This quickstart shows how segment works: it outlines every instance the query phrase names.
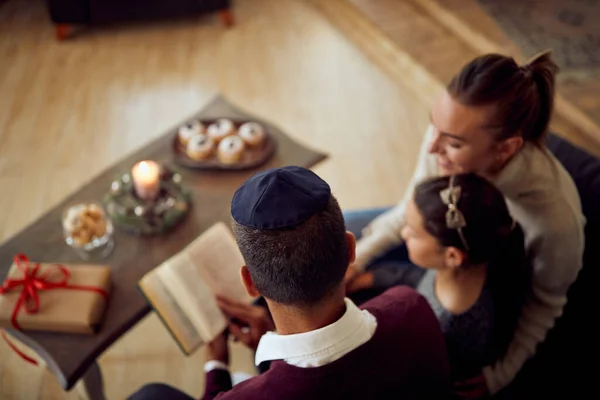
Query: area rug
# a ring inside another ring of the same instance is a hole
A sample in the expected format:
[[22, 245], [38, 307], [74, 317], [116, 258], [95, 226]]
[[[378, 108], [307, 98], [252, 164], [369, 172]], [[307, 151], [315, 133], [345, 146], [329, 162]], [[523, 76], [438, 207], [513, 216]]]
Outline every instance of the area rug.
[[499, 24], [526, 55], [532, 55], [544, 49], [551, 48], [554, 52], [554, 58], [561, 68], [561, 76], [585, 78], [592, 76], [598, 76], [600, 72], [600, 0], [478, 0], [483, 7]]

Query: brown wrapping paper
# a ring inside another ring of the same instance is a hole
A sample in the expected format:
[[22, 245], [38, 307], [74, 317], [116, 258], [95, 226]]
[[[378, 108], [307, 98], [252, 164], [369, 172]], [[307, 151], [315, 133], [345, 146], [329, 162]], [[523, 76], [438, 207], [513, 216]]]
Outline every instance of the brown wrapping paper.
[[[74, 333], [83, 334], [93, 334], [99, 329], [106, 306], [105, 298], [99, 293], [92, 291], [73, 289], [56, 288], [48, 290], [38, 290], [39, 302], [39, 311], [34, 314], [27, 314], [23, 304], [17, 318], [17, 322], [22, 330]], [[70, 272], [68, 285], [81, 285], [97, 287], [103, 289], [108, 293], [110, 288], [110, 268], [106, 266], [88, 265], [63, 264]], [[23, 287], [19, 286], [0, 296], [0, 327], [13, 328], [11, 317]], [[23, 273], [14, 263], [8, 274], [8, 279], [23, 279]], [[42, 275], [47, 268], [57, 268], [52, 264], [42, 264], [37, 276]], [[53, 277], [60, 276], [56, 273]]]

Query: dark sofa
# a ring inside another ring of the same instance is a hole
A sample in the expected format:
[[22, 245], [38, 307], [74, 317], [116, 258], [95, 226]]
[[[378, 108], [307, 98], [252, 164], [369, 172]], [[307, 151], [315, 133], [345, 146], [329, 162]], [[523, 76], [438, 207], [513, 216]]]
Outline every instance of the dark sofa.
[[173, 18], [207, 12], [219, 11], [223, 23], [228, 26], [234, 22], [230, 10], [231, 0], [102, 0], [46, 0], [51, 19], [55, 25], [58, 39], [64, 39], [69, 35], [72, 25], [89, 24], [103, 24], [121, 21], [158, 19], [159, 18]]
[[586, 398], [592, 395], [597, 387], [596, 378], [597, 365], [600, 347], [600, 339], [595, 326], [597, 315], [597, 298], [594, 293], [596, 272], [600, 267], [600, 160], [558, 136], [550, 135], [547, 141], [547, 146], [570, 174], [574, 180], [580, 195], [583, 212], [586, 218], [585, 236], [585, 246], [583, 266], [576, 281], [571, 287], [568, 294], [568, 301], [563, 314], [545, 340], [539, 347], [535, 357], [526, 364], [512, 385], [498, 397], [509, 399], [554, 398]]

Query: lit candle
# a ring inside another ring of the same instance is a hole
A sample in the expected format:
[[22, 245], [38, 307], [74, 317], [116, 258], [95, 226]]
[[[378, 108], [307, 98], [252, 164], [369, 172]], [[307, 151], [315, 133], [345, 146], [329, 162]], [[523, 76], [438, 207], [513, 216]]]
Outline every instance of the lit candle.
[[155, 199], [158, 195], [160, 186], [159, 178], [160, 172], [160, 167], [155, 161], [141, 161], [134, 165], [132, 169], [132, 177], [135, 190], [137, 195], [141, 198], [147, 200]]

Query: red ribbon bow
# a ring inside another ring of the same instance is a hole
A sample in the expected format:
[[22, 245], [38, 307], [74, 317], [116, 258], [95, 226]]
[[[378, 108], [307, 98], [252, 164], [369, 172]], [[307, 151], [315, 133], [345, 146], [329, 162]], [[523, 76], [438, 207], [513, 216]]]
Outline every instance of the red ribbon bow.
[[[39, 300], [38, 291], [58, 289], [83, 290], [95, 292], [103, 296], [105, 300], [108, 300], [108, 294], [104, 289], [91, 286], [67, 284], [70, 277], [70, 272], [65, 266], [58, 264], [54, 265], [54, 269], [46, 269], [45, 273], [38, 276], [41, 264], [37, 263], [31, 265], [28, 257], [23, 254], [19, 254], [14, 257], [14, 262], [23, 273], [23, 279], [13, 279], [7, 278], [0, 287], [0, 296], [14, 289], [22, 286], [21, 292], [11, 316], [11, 322], [15, 329], [21, 330], [17, 320], [20, 311], [23, 307], [28, 315], [38, 313], [40, 304]], [[2, 335], [12, 349], [19, 354], [22, 358], [31, 363], [37, 365], [37, 361], [25, 355], [11, 343], [3, 330]], [[52, 275], [56, 275], [58, 273], [58, 279], [51, 279]]]

